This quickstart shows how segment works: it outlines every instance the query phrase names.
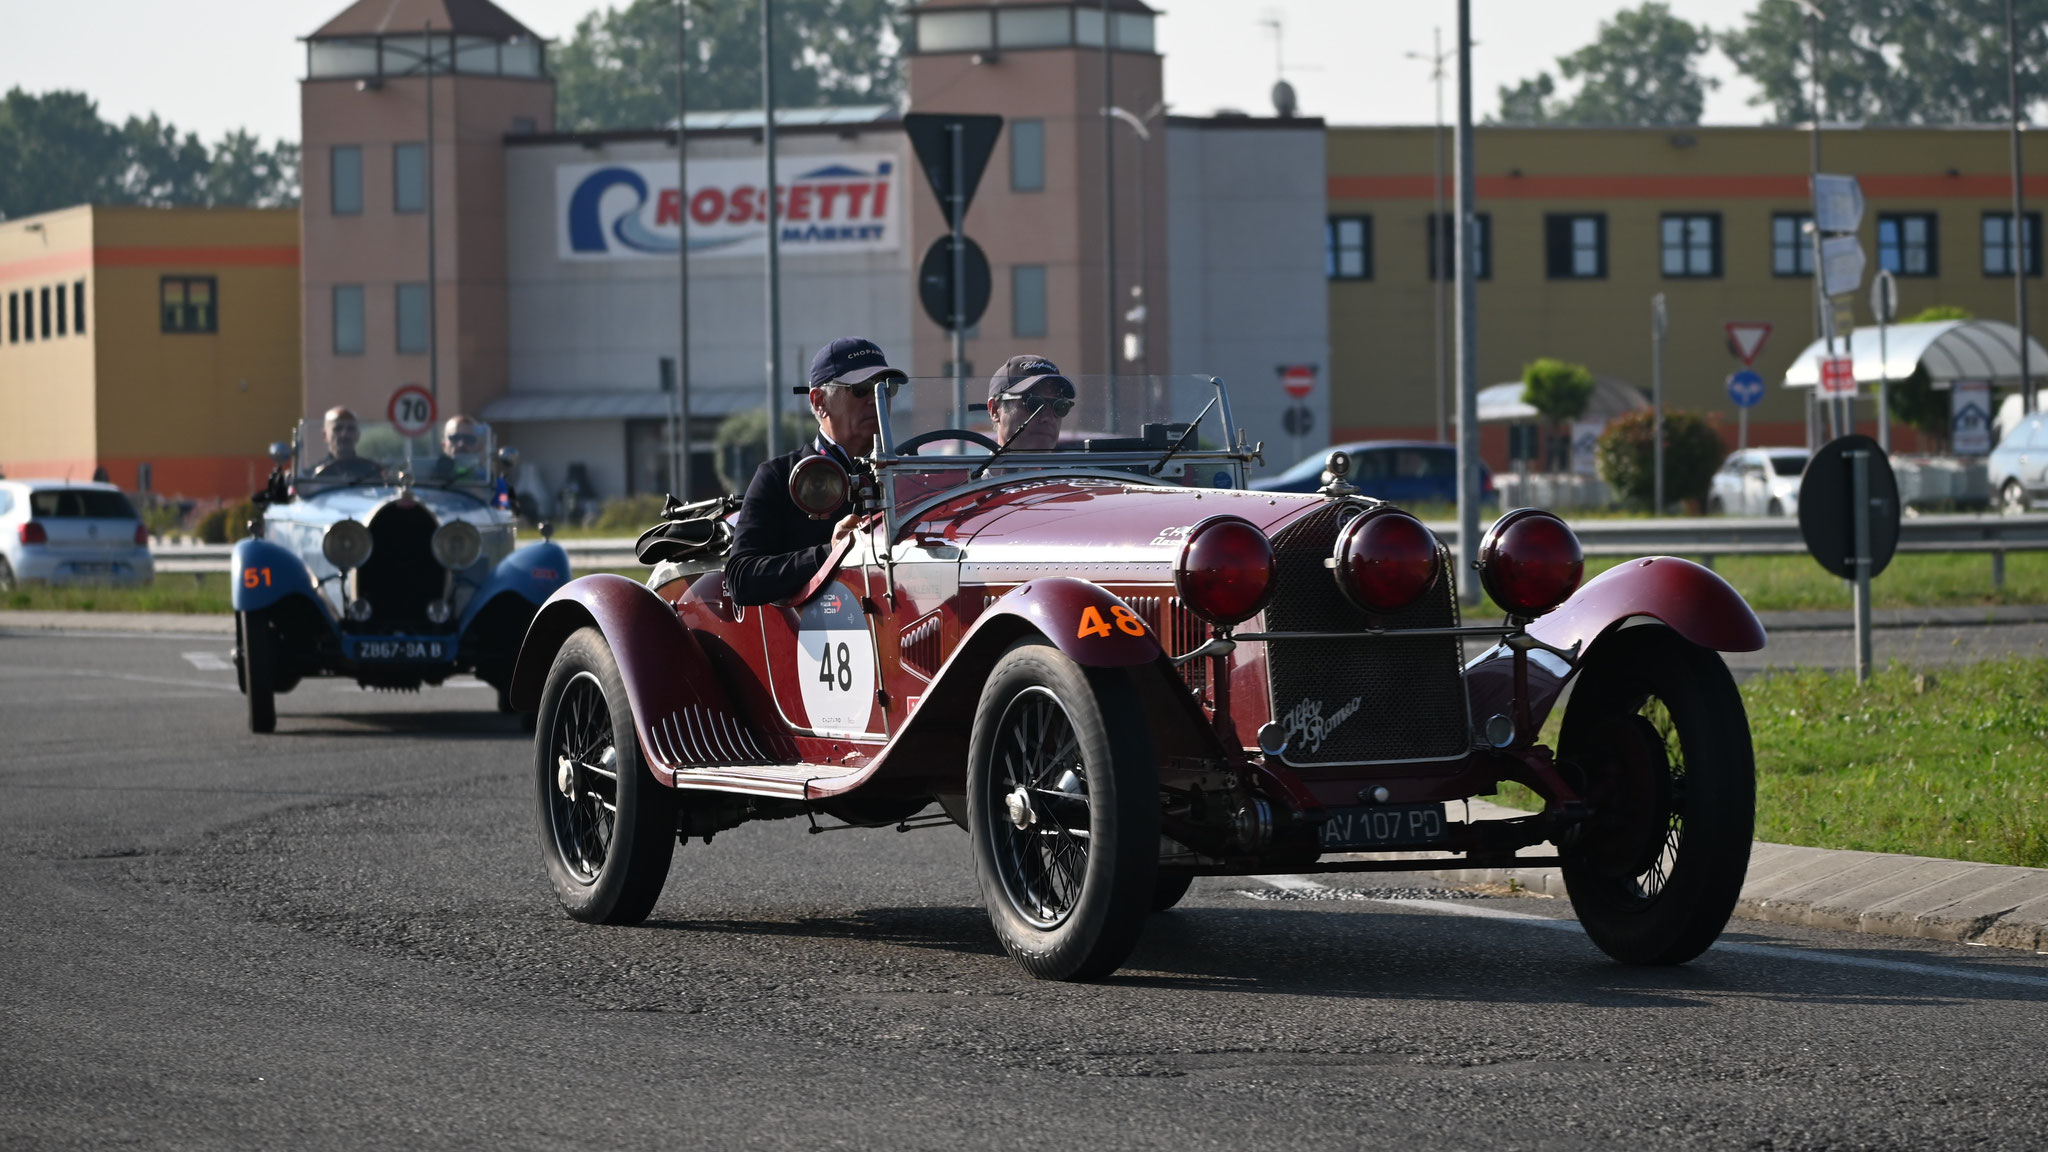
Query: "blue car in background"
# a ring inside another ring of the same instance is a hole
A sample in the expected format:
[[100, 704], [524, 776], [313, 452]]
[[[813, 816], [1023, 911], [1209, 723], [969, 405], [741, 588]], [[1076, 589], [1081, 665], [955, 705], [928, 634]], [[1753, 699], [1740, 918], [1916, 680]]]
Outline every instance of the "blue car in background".
[[539, 605], [571, 578], [566, 551], [549, 539], [517, 548], [510, 489], [494, 472], [517, 463], [511, 451], [493, 457], [488, 427], [479, 426], [480, 452], [439, 456], [428, 441], [406, 439], [388, 425], [363, 425], [358, 449], [308, 465], [303, 435], [271, 447], [278, 468], [258, 498], [262, 516], [232, 552], [232, 594], [237, 630], [235, 662], [252, 732], [275, 730], [275, 694], [289, 691], [307, 676], [343, 676], [372, 689], [413, 690], [468, 672], [496, 688], [500, 712], [513, 712], [508, 690], [517, 653]]
[[[1255, 490], [1303, 493], [1316, 492], [1329, 451], [1344, 451], [1352, 461], [1348, 480], [1364, 495], [1399, 504], [1457, 502], [1456, 445], [1431, 441], [1375, 440], [1338, 444], [1318, 451], [1278, 475], [1254, 481], [1251, 486]], [[1495, 491], [1490, 471], [1481, 465], [1481, 500], [1493, 499]]]

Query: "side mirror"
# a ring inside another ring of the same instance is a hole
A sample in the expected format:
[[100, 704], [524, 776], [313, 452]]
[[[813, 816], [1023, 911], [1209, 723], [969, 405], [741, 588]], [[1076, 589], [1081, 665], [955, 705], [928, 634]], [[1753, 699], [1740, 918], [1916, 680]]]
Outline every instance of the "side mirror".
[[814, 520], [828, 519], [847, 503], [851, 486], [848, 474], [838, 462], [829, 456], [817, 455], [800, 460], [792, 471], [789, 483], [789, 494], [796, 506]]
[[517, 469], [520, 461], [520, 452], [516, 447], [505, 446], [498, 449], [496, 455], [497, 464], [500, 469], [508, 473]]
[[286, 442], [280, 441], [270, 443], [268, 447], [268, 455], [272, 462], [280, 467], [286, 467], [291, 461], [294, 454], [292, 445]]

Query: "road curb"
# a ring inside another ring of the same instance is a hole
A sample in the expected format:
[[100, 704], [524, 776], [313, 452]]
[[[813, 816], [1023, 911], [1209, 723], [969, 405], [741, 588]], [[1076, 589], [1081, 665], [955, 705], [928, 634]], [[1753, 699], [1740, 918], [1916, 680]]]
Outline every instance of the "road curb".
[[[1876, 629], [1912, 629], [1934, 627], [1967, 627], [2048, 622], [2048, 605], [2000, 605], [1995, 606], [1934, 607], [1876, 610], [1872, 612], [1872, 626]], [[1854, 626], [1853, 613], [1847, 609], [1834, 610], [1793, 610], [1762, 612], [1756, 614], [1768, 633], [1778, 631], [1851, 631]]]
[[229, 613], [170, 613], [0, 610], [0, 635], [34, 635], [50, 633], [101, 632], [112, 633], [145, 633], [171, 635], [233, 635], [235, 618]]

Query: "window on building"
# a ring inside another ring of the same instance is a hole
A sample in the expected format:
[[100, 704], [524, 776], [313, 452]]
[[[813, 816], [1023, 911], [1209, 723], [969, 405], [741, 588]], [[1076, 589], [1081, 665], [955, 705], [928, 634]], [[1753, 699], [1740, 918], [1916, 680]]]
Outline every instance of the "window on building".
[[1604, 214], [1553, 214], [1546, 216], [1546, 274], [1549, 279], [1602, 279], [1607, 275], [1606, 220]]
[[[1456, 267], [1455, 236], [1455, 215], [1430, 213], [1426, 237], [1429, 273], [1431, 280], [1454, 278]], [[1477, 280], [1491, 279], [1491, 231], [1489, 214], [1479, 212], [1474, 219], [1474, 273]]]
[[21, 291], [22, 317], [22, 342], [33, 342], [35, 338], [35, 319], [34, 302], [35, 296], [33, 288]]
[[60, 337], [67, 335], [68, 323], [67, 293], [63, 285], [57, 285], [54, 290], [55, 334]]
[[162, 277], [161, 282], [161, 330], [166, 333], [212, 333], [217, 331], [217, 286], [215, 277]]
[[52, 338], [51, 292], [48, 286], [44, 286], [39, 291], [40, 296], [39, 309], [39, 338], [45, 340]]
[[1045, 186], [1044, 138], [1044, 121], [1040, 119], [1012, 120], [1010, 127], [1011, 190], [1016, 191], [1042, 191]]
[[1772, 275], [1779, 277], [1798, 277], [1811, 276], [1813, 269], [1812, 238], [1806, 229], [1812, 215], [1805, 213], [1775, 213], [1771, 219]]
[[425, 283], [400, 283], [396, 289], [396, 350], [401, 353], [426, 353], [428, 349], [428, 302], [427, 289]]
[[1878, 242], [1880, 266], [1898, 276], [1909, 277], [1934, 277], [1937, 273], [1937, 250], [1936, 217], [1931, 214], [1891, 214], [1878, 216]]
[[402, 143], [393, 145], [393, 207], [395, 212], [404, 213], [424, 212], [426, 203], [425, 174], [425, 148], [423, 144]]
[[333, 352], [338, 355], [361, 355], [365, 352], [364, 310], [364, 288], [360, 285], [334, 285], [332, 292]]
[[10, 292], [8, 296], [7, 312], [8, 316], [8, 341], [11, 345], [20, 342], [20, 302], [18, 293]]
[[1661, 221], [1661, 271], [1666, 278], [1718, 278], [1722, 273], [1720, 215], [1711, 213], [1664, 215]]
[[73, 329], [76, 334], [83, 335], [86, 331], [86, 283], [84, 279], [78, 279], [73, 286]]
[[1042, 338], [1048, 335], [1046, 267], [1041, 265], [1017, 265], [1012, 267], [1012, 329], [1014, 338]]
[[363, 209], [362, 154], [360, 146], [336, 146], [330, 150], [330, 176], [331, 210], [334, 215], [359, 215]]
[[[2011, 213], [1985, 213], [1982, 222], [1983, 253], [1982, 260], [1983, 273], [1988, 276], [2012, 276], [2015, 267], [2016, 255], [2011, 226]], [[2028, 212], [2022, 217], [2018, 248], [2024, 251], [2026, 275], [2039, 277], [2041, 270], [2040, 213]]]
[[1366, 280], [1372, 277], [1372, 237], [1370, 216], [1330, 217], [1326, 222], [1326, 278], [1334, 280]]

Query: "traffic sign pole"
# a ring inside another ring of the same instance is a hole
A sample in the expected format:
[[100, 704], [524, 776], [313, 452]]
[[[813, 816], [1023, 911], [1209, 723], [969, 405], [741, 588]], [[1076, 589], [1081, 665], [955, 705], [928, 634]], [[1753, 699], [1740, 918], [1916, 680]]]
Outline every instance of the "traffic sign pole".
[[953, 173], [950, 219], [953, 244], [952, 356], [953, 360], [953, 428], [966, 428], [965, 369], [965, 342], [966, 286], [964, 230], [964, 181], [958, 176], [964, 169], [963, 125], [956, 121], [948, 125], [951, 149], [951, 162]]
[[1654, 480], [1653, 515], [1663, 516], [1665, 503], [1664, 432], [1664, 416], [1662, 386], [1663, 345], [1667, 326], [1667, 315], [1664, 294], [1658, 293], [1652, 299], [1653, 372], [1653, 460]]
[[1870, 452], [1858, 449], [1847, 452], [1851, 468], [1854, 581], [1854, 624], [1856, 651], [1856, 675], [1859, 683], [1866, 682], [1870, 676], [1872, 657], [1870, 590], [1872, 557], [1871, 546]]
[[1871, 299], [1872, 311], [1878, 326], [1880, 349], [1880, 377], [1877, 401], [1878, 442], [1882, 451], [1889, 457], [1891, 448], [1889, 428], [1887, 327], [1896, 319], [1897, 303], [1896, 281], [1890, 270], [1881, 268], [1873, 281]]

